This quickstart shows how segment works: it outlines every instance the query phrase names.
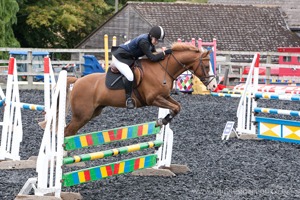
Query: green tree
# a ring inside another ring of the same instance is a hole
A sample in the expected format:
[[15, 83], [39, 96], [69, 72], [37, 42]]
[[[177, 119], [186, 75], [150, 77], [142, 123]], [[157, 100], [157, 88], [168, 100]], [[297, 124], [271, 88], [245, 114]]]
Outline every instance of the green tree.
[[49, 0], [45, 1], [25, 0], [17, 0], [20, 7], [20, 11], [17, 16], [18, 20], [18, 24], [14, 27], [14, 31], [22, 47], [40, 47], [63, 48], [72, 48], [101, 24], [112, 14], [112, 8], [107, 5], [104, 0]]
[[17, 0], [0, 0], [0, 46], [3, 47], [19, 47], [19, 43], [18, 42], [15, 38], [12, 26], [14, 24], [18, 21], [16, 15], [19, 9], [19, 7], [16, 1]]

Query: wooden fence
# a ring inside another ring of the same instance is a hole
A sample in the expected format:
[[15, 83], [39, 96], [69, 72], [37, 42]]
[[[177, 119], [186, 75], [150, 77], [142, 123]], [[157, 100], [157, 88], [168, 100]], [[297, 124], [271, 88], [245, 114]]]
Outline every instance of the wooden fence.
[[[18, 72], [18, 75], [28, 77], [26, 82], [21, 82], [20, 87], [22, 89], [43, 89], [41, 83], [34, 82], [34, 76], [39, 75], [43, 75], [43, 71], [37, 71], [33, 70], [33, 65], [43, 65], [43, 60], [39, 61], [33, 60], [32, 52], [49, 52], [50, 57], [56, 54], [68, 54], [70, 55], [68, 60], [54, 60], [52, 57], [52, 65], [55, 67], [70, 64], [79, 66], [79, 69], [75, 71], [75, 74], [69, 71], [69, 75], [73, 75], [80, 76], [84, 70], [83, 63], [84, 65], [84, 55], [93, 55], [104, 60], [105, 55], [105, 49], [55, 49], [33, 48], [0, 48], [0, 52], [21, 51], [27, 52], [26, 60], [17, 60], [18, 64], [27, 64], [27, 72]], [[246, 78], [246, 75], [242, 75], [242, 73], [246, 67], [250, 66], [253, 57], [256, 52], [227, 51], [217, 51], [217, 72], [218, 76], [224, 76], [226, 69], [230, 70], [228, 76], [230, 80], [240, 81], [241, 78]], [[261, 56], [260, 62], [262, 67], [266, 67], [266, 75], [260, 77], [268, 80], [276, 78], [271, 76], [270, 69], [273, 68], [292, 68], [296, 70], [300, 70], [300, 66], [294, 65], [279, 65], [278, 62], [279, 55], [282, 56], [297, 56], [300, 61], [300, 54], [291, 53], [271, 52], [259, 52]], [[7, 70], [8, 60], [0, 60], [0, 86], [5, 89], [5, 78], [7, 75]], [[289, 79], [294, 79], [299, 77], [289, 77]], [[104, 66], [104, 61], [100, 63]]]

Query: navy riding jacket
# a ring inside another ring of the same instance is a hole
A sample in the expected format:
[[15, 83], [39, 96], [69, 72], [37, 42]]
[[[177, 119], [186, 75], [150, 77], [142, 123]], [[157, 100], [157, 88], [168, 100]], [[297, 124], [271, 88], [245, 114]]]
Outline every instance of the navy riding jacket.
[[139, 36], [128, 42], [124, 44], [121, 44], [118, 49], [112, 52], [113, 55], [120, 61], [125, 63], [129, 65], [129, 66], [133, 64], [135, 60], [145, 55], [152, 61], [156, 62], [164, 59], [164, 55], [163, 52], [157, 54], [153, 54], [156, 50], [155, 51], [155, 46], [151, 43], [150, 38], [148, 34], [143, 34]]

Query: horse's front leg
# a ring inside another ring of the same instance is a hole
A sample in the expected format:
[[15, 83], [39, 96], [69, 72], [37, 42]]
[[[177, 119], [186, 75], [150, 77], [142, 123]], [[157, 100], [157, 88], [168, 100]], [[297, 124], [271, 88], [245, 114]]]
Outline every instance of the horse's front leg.
[[171, 122], [172, 119], [179, 113], [181, 109], [181, 105], [175, 100], [171, 97], [170, 96], [166, 98], [160, 96], [156, 98], [156, 99], [153, 103], [153, 105], [163, 108], [169, 109], [170, 111], [171, 112], [164, 117], [165, 118], [159, 119], [158, 118], [156, 125], [159, 126], [166, 125]]
[[159, 118], [156, 123], [156, 126], [159, 126], [166, 125], [171, 122], [172, 119], [176, 116], [171, 109], [169, 114], [168, 114], [163, 118]]

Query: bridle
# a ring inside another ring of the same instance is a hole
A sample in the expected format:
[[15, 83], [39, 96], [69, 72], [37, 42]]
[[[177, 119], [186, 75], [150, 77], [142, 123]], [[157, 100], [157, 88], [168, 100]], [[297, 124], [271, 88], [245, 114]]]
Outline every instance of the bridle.
[[[202, 63], [203, 60], [201, 56], [200, 55], [199, 62], [199, 63], [193, 75], [194, 75], [199, 68], [201, 68], [204, 75], [205, 75], [204, 77], [200, 77], [200, 79], [203, 83], [206, 87], [207, 86], [212, 82], [215, 77], [215, 75], [211, 75], [207, 74], [206, 70], [204, 69], [205, 67]], [[190, 69], [189, 71], [191, 71]], [[201, 66], [203, 67], [200, 67]]]
[[168, 65], [168, 62], [171, 56], [172, 56], [177, 63], [183, 68], [190, 72], [192, 74], [196, 76], [195, 74], [199, 68], [201, 69], [204, 76], [198, 78], [203, 82], [203, 83], [206, 87], [207, 86], [212, 82], [215, 77], [215, 75], [210, 75], [206, 72], [205, 67], [203, 64], [203, 59], [200, 54], [200, 57], [195, 59], [193, 62], [194, 62], [199, 59], [199, 62], [195, 71], [192, 70], [187, 67], [186, 66], [186, 65], [182, 63], [175, 57], [173, 53], [168, 58], [166, 67], [165, 69], [159, 61], [159, 63], [160, 65], [170, 77], [174, 80], [177, 78], [175, 77], [169, 73], [167, 69]]

